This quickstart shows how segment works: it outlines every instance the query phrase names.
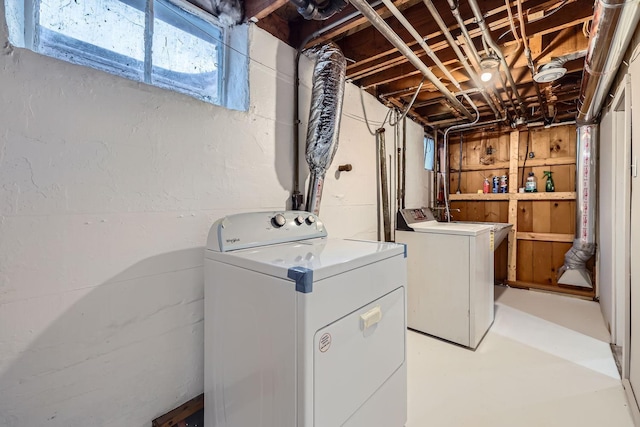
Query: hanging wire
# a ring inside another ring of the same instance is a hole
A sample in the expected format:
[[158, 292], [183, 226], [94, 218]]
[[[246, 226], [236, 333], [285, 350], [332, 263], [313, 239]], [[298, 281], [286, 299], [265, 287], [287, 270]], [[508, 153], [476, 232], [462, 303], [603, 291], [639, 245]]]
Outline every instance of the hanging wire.
[[395, 123], [391, 123], [391, 119], [389, 123], [391, 126], [395, 126], [404, 119], [407, 114], [412, 107], [415, 102], [420, 91], [424, 83], [426, 77], [423, 77], [414, 94], [412, 98], [404, 111], [399, 119], [397, 119]]
[[[423, 77], [414, 94], [411, 100], [400, 117], [394, 122], [392, 122], [391, 115], [393, 109], [389, 109], [380, 127], [384, 127], [388, 120], [390, 126], [394, 127], [398, 125], [398, 123], [402, 121], [412, 107], [425, 81], [425, 77]], [[369, 132], [372, 136], [376, 136], [376, 132], [371, 130], [364, 103], [363, 94], [364, 89], [360, 88], [360, 100], [363, 112], [364, 118], [365, 123]]]
[[[368, 131], [372, 136], [377, 136], [377, 132], [374, 130], [373, 132], [371, 129], [367, 115], [366, 110], [364, 103], [363, 94], [364, 89], [360, 88], [360, 99], [363, 112], [364, 120], [365, 123]], [[391, 114], [392, 109], [389, 109], [386, 114], [384, 119], [379, 128], [383, 128], [389, 118], [390, 112]]]

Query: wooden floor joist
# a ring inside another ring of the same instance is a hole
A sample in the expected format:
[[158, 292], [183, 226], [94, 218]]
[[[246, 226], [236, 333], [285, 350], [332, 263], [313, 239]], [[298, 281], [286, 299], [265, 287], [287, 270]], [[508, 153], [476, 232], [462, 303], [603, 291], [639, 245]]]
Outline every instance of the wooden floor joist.
[[204, 394], [201, 394], [176, 408], [173, 410], [157, 418], [152, 421], [152, 427], [172, 427], [179, 426], [189, 417], [204, 408]]
[[[553, 292], [558, 292], [558, 287], [556, 286], [547, 285], [536, 283], [532, 283], [520, 281], [507, 281], [507, 284], [512, 287], [523, 289], [530, 289]], [[595, 289], [583, 289], [575, 287], [563, 286], [561, 291], [565, 294], [581, 297], [591, 300], [595, 298]]]

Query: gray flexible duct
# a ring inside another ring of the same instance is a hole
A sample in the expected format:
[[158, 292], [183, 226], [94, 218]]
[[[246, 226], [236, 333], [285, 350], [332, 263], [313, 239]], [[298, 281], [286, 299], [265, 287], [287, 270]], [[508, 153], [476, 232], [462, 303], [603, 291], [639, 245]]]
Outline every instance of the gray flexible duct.
[[318, 214], [320, 205], [325, 174], [333, 159], [338, 147], [338, 140], [346, 74], [346, 61], [339, 47], [332, 43], [309, 49], [305, 53], [315, 61], [306, 145], [306, 159], [311, 173], [307, 195], [306, 210]]

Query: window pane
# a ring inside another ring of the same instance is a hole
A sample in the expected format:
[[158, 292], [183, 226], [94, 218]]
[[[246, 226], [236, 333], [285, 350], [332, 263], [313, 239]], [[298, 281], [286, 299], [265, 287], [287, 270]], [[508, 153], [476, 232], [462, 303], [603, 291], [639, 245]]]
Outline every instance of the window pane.
[[124, 2], [117, 0], [42, 0], [40, 4], [39, 14], [37, 52], [65, 59], [69, 61], [125, 75], [130, 78], [141, 79], [144, 59], [145, 0], [128, 0]]
[[152, 81], [154, 85], [166, 87], [189, 94], [203, 100], [213, 103], [219, 103], [219, 65], [220, 61], [222, 32], [218, 27], [197, 17], [166, 1], [156, 0], [154, 4], [154, 19], [152, 61], [153, 65], [152, 74]]
[[430, 171], [434, 170], [434, 162], [435, 158], [434, 154], [435, 148], [434, 140], [429, 137], [424, 137], [424, 169]]
[[4, 1], [5, 9], [5, 15], [7, 23], [9, 40], [13, 46], [21, 47], [25, 47], [24, 34], [25, 30], [24, 25], [25, 7], [24, 1], [19, 2], [17, 1]]

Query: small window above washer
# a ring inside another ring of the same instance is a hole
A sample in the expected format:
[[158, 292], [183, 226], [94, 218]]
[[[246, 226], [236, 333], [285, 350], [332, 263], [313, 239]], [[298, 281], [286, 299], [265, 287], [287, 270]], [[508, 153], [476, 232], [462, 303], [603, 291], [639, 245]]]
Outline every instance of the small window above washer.
[[[237, 48], [247, 43], [246, 26], [232, 29], [223, 25], [216, 19], [187, 2], [173, 0], [5, 0], [10, 43], [17, 47], [23, 47], [38, 53], [96, 69], [137, 81], [183, 93], [206, 102], [236, 109], [246, 109], [248, 91], [241, 86], [248, 86], [248, 61], [231, 57], [236, 56], [246, 57], [247, 48]], [[228, 80], [226, 71], [229, 60], [234, 63], [233, 77]], [[229, 48], [230, 34], [243, 40], [233, 40], [234, 49]], [[226, 87], [241, 88], [234, 93], [227, 93]]]

